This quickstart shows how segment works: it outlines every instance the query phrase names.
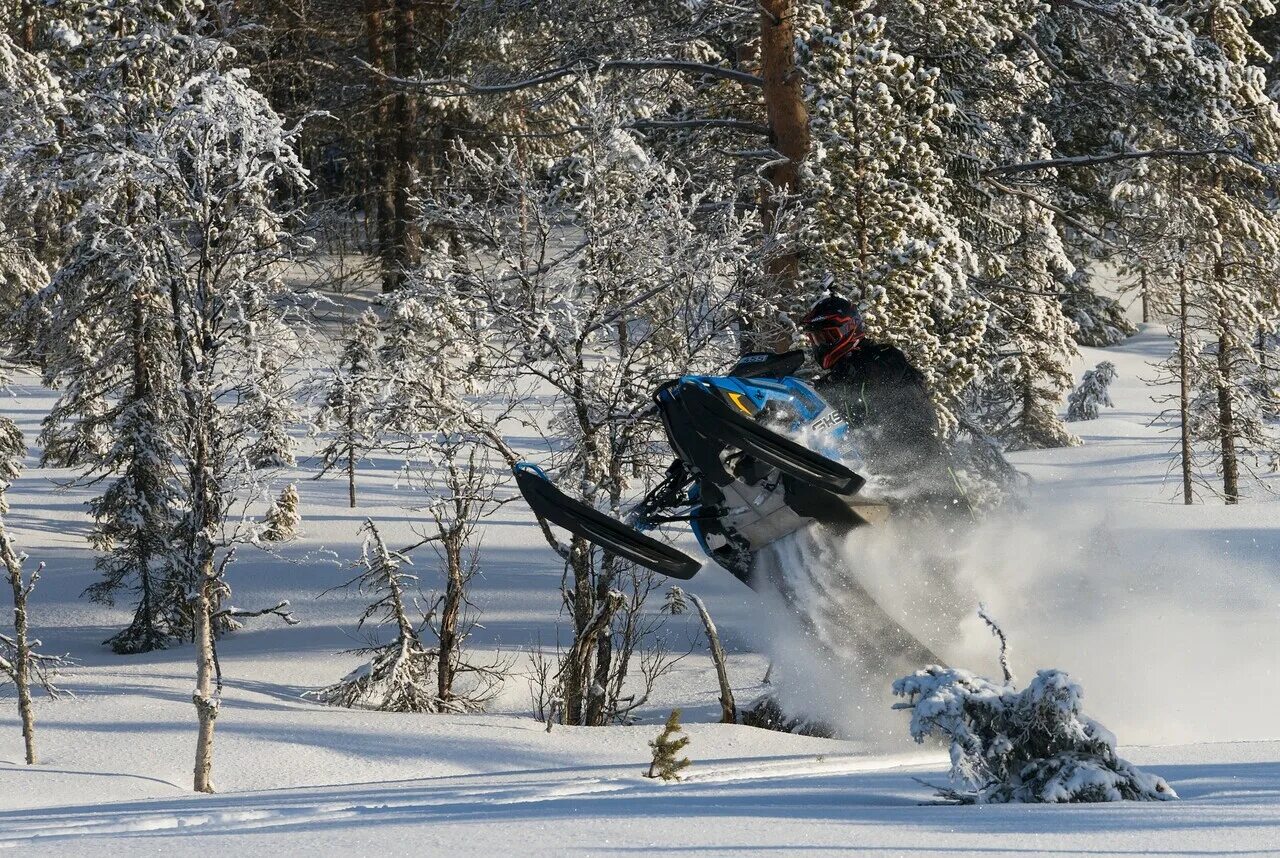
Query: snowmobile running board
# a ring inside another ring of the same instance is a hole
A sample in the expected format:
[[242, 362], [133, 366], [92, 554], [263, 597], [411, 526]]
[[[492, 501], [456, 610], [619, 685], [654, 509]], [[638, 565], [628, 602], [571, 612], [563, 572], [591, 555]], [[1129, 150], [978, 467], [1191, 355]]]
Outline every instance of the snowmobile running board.
[[542, 469], [532, 463], [519, 462], [513, 468], [518, 487], [531, 508], [536, 515], [577, 535], [608, 552], [670, 577], [682, 580], [691, 579], [702, 567], [702, 562], [631, 527], [604, 514], [590, 506], [564, 494], [548, 479]]
[[865, 479], [842, 464], [831, 460], [778, 433], [771, 431], [746, 414], [736, 412], [721, 399], [699, 385], [687, 382], [680, 385], [679, 398], [700, 434], [738, 449], [800, 481], [839, 495], [854, 495], [865, 485]]

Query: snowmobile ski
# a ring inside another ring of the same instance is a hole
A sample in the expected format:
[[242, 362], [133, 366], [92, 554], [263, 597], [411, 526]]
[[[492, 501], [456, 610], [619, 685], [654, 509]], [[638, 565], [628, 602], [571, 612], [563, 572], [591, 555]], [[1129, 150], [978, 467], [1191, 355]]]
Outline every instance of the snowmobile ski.
[[679, 398], [699, 434], [737, 448], [797, 480], [839, 495], [854, 495], [865, 483], [865, 479], [842, 464], [825, 457], [784, 436], [770, 430], [746, 414], [736, 412], [723, 400], [699, 385], [686, 382], [680, 386]]
[[513, 469], [519, 489], [535, 514], [607, 551], [644, 567], [676, 579], [690, 580], [703, 565], [700, 561], [631, 527], [604, 514], [584, 503], [566, 495], [557, 488], [535, 464], [520, 462]]

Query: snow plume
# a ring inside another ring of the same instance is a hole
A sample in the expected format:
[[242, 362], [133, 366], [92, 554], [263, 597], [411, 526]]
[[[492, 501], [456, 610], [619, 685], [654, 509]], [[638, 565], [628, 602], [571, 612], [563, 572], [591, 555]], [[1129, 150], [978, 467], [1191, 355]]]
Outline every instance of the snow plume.
[[[889, 715], [891, 679], [932, 662], [918, 653], [915, 663], [866, 606], [873, 601], [948, 664], [997, 678], [997, 647], [974, 609], [982, 601], [999, 617], [1015, 648], [1013, 669], [1024, 676], [1049, 667], [1066, 670], [1088, 689], [1090, 711], [1134, 745], [1272, 738], [1280, 687], [1269, 681], [1280, 642], [1280, 581], [1265, 560], [1278, 546], [1263, 543], [1263, 531], [1225, 530], [1216, 519], [1222, 510], [1158, 505], [1075, 508], [1044, 501], [1031, 511], [1010, 512], [977, 526], [925, 524], [898, 519], [883, 526], [857, 530], [832, 547], [801, 533], [761, 553], [761, 568], [792, 582], [790, 611], [781, 595], [767, 595], [761, 645], [774, 661], [774, 692], [787, 712], [831, 720], [848, 737], [898, 745], [904, 740], [900, 723]], [[820, 658], [819, 648], [839, 653]]]

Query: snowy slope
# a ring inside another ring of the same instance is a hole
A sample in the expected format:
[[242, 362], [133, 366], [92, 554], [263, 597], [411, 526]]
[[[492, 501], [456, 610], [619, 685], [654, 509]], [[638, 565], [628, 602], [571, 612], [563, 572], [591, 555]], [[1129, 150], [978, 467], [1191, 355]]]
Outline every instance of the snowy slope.
[[[827, 675], [807, 679], [843, 700], [849, 740], [819, 740], [718, 724], [714, 676], [691, 617], [670, 620], [669, 643], [693, 651], [662, 684], [639, 725], [604, 729], [543, 728], [529, 717], [528, 683], [514, 679], [489, 715], [469, 717], [395, 715], [330, 709], [302, 700], [301, 692], [334, 680], [361, 660], [338, 652], [359, 643], [352, 628], [361, 603], [343, 592], [319, 594], [346, 579], [363, 516], [376, 517], [394, 544], [414, 541], [414, 494], [397, 483], [395, 461], [375, 460], [361, 474], [361, 506], [347, 510], [344, 484], [298, 472], [306, 535], [276, 555], [246, 550], [231, 574], [237, 606], [254, 607], [288, 597], [304, 624], [292, 629], [261, 621], [219, 645], [227, 686], [213, 768], [219, 796], [188, 794], [194, 726], [190, 648], [124, 659], [98, 646], [127, 616], [78, 598], [94, 577], [81, 490], [60, 490], [64, 472], [29, 470], [13, 492], [10, 525], [23, 548], [49, 565], [32, 604], [33, 624], [49, 649], [70, 652], [82, 662], [66, 679], [75, 701], [37, 703], [43, 764], [31, 770], [17, 764], [22, 749], [11, 699], [0, 710], [0, 844], [20, 851], [135, 853], [274, 849], [439, 854], [447, 848], [479, 855], [517, 846], [523, 854], [643, 854], [666, 847], [701, 854], [838, 849], [886, 853], [1058, 851], [1269, 854], [1280, 851], [1280, 699], [1274, 660], [1280, 649], [1280, 507], [1264, 494], [1233, 510], [1209, 503], [1188, 509], [1175, 502], [1176, 480], [1166, 475], [1173, 438], [1152, 425], [1148, 366], [1169, 344], [1154, 325], [1118, 349], [1086, 351], [1080, 371], [1105, 358], [1117, 363], [1116, 409], [1077, 429], [1086, 446], [1017, 456], [1035, 483], [1026, 509], [968, 534], [861, 534], [849, 548], [880, 598], [915, 612], [919, 629], [941, 625], [934, 612], [962, 618], [944, 654], [951, 664], [994, 671], [992, 639], [971, 615], [972, 601], [985, 600], [1013, 637], [1015, 670], [1064, 667], [1084, 684], [1091, 713], [1118, 733], [1128, 757], [1169, 779], [1185, 800], [1165, 805], [983, 808], [929, 807], [930, 789], [914, 780], [943, 781], [946, 761], [940, 750], [911, 745], [902, 715]], [[475, 597], [484, 615], [476, 646], [512, 654], [556, 637], [560, 567], [520, 508], [501, 508], [485, 532], [485, 573]], [[754, 696], [770, 656], [781, 659], [766, 609], [725, 572], [708, 567], [690, 587], [706, 599], [725, 637], [740, 702]], [[658, 721], [676, 705], [684, 707], [695, 764], [686, 783], [666, 786], [640, 778]], [[912, 546], [950, 538], [961, 586], [942, 605], [919, 599]], [[21, 378], [7, 403], [32, 439], [50, 402], [48, 392]], [[432, 587], [432, 557], [418, 555], [424, 590]]]

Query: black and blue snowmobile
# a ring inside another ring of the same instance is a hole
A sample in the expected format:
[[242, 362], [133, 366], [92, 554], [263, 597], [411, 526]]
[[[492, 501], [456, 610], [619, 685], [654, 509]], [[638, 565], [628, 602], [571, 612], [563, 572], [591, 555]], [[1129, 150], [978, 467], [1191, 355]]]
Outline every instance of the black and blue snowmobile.
[[[750, 586], [755, 551], [812, 524], [843, 531], [882, 519], [888, 508], [858, 495], [866, 480], [834, 457], [850, 449], [846, 421], [809, 384], [794, 375], [805, 359], [802, 351], [781, 354], [757, 353], [742, 357], [726, 376], [688, 375], [662, 385], [653, 398], [676, 458], [661, 481], [633, 510], [626, 524], [560, 492], [537, 466], [523, 462], [514, 469], [519, 487], [534, 513], [616, 555], [673, 578], [690, 579], [703, 563], [644, 532], [664, 524], [687, 522], [705, 553]], [[817, 453], [782, 433], [807, 435], [832, 455]]]
[[[672, 578], [690, 579], [704, 563], [645, 532], [666, 524], [688, 523], [704, 553], [753, 589], [778, 591], [793, 606], [804, 598], [797, 590], [814, 590], [813, 581], [795, 582], [796, 569], [759, 568], [758, 555], [803, 530], [818, 530], [829, 538], [888, 518], [890, 506], [859, 494], [866, 480], [839, 459], [857, 460], [847, 421], [808, 384], [795, 375], [805, 360], [803, 352], [746, 354], [725, 376], [689, 375], [662, 385], [653, 396], [675, 458], [664, 478], [632, 511], [624, 523], [562, 493], [538, 466], [524, 462], [515, 467], [516, 483], [535, 514], [611, 553]], [[852, 576], [843, 575], [837, 587], [829, 586], [830, 574], [816, 587], [824, 593], [823, 601], [839, 601], [837, 621], [816, 616], [813, 605], [800, 611], [810, 628], [838, 626], [843, 643], [827, 641], [834, 651], [855, 647], [865, 662], [869, 652], [888, 651], [923, 663], [939, 661], [932, 651], [888, 615]], [[820, 565], [839, 565], [841, 559], [827, 551]], [[801, 437], [823, 453], [799, 443], [790, 436]], [[831, 612], [833, 606], [825, 603], [817, 613]]]

